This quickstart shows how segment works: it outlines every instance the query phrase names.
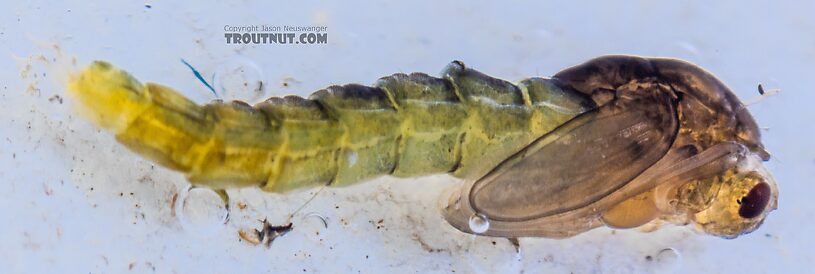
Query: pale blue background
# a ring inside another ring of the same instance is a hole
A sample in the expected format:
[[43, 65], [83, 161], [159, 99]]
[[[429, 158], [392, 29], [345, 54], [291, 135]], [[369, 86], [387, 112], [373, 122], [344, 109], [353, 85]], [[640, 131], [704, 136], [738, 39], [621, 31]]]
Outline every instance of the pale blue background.
[[[221, 1], [153, 2], [149, 10], [143, 2], [81, 1], [5, 1], [0, 6], [0, 110], [0, 245], [0, 273], [115, 273], [124, 271], [170, 273], [288, 272], [411, 273], [417, 272], [588, 273], [807, 273], [813, 268], [813, 179], [815, 175], [815, 146], [812, 142], [815, 86], [815, 5], [810, 1], [772, 1], [576, 2], [396, 1], [365, 3], [361, 1], [312, 2], [299, 4], [247, 1], [224, 5]], [[255, 219], [266, 217], [278, 223], [310, 197], [310, 192], [273, 196], [250, 189], [230, 192], [235, 200], [248, 204], [247, 209], [234, 213], [232, 222], [212, 233], [194, 233], [181, 224], [169, 205], [173, 194], [186, 184], [181, 175], [151, 165], [116, 144], [109, 134], [98, 131], [72, 111], [69, 98], [61, 105], [53, 95], [63, 95], [66, 74], [98, 58], [129, 70], [140, 79], [167, 84], [202, 102], [212, 97], [178, 60], [184, 58], [208, 76], [222, 63], [243, 58], [259, 66], [269, 94], [306, 94], [331, 84], [368, 83], [395, 72], [439, 72], [447, 62], [457, 59], [490, 75], [514, 81], [532, 76], [546, 76], [595, 56], [614, 53], [675, 57], [692, 61], [715, 73], [745, 101], [757, 96], [756, 83], [784, 91], [749, 108], [764, 130], [764, 143], [774, 156], [767, 165], [780, 185], [779, 207], [758, 231], [735, 240], [723, 240], [672, 227], [653, 233], [600, 229], [568, 240], [522, 239], [520, 256], [506, 241], [464, 235], [449, 227], [439, 216], [437, 203], [442, 192], [458, 182], [447, 176], [405, 179], [386, 178], [350, 188], [325, 190], [295, 218], [295, 230], [268, 249], [239, 242], [237, 230], [257, 226]], [[227, 24], [327, 25], [330, 42], [326, 45], [263, 45], [247, 47], [224, 44], [223, 26]], [[644, 259], [668, 246], [682, 253], [678, 263]], [[328, 217], [327, 229], [306, 214], [312, 212]]]

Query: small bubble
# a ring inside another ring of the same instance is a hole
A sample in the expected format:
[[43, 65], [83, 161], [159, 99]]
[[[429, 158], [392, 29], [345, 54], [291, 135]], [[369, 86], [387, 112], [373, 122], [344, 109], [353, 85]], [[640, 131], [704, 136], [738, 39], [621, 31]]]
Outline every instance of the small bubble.
[[217, 67], [213, 76], [213, 85], [217, 93], [226, 101], [233, 100], [240, 100], [252, 103], [257, 102], [268, 97], [265, 92], [266, 88], [264, 84], [262, 71], [256, 63], [249, 59], [236, 57], [229, 60], [221, 64]]
[[228, 215], [228, 211], [223, 199], [213, 190], [206, 188], [189, 188], [180, 192], [179, 196], [176, 200], [175, 209], [179, 218], [180, 223], [185, 230], [201, 236], [208, 236], [213, 234], [222, 228]]
[[656, 256], [656, 262], [666, 267], [671, 267], [676, 266], [681, 259], [681, 255], [676, 249], [672, 248], [666, 248], [659, 251]]
[[478, 234], [486, 232], [488, 230], [490, 225], [487, 217], [481, 214], [475, 214], [469, 218], [469, 227], [473, 232]]
[[347, 159], [348, 165], [349, 167], [353, 167], [357, 162], [358, 156], [356, 152], [352, 151], [351, 150], [349, 154], [348, 152]]
[[312, 227], [313, 225], [316, 230], [327, 229], [328, 227], [329, 219], [326, 217], [316, 212], [311, 212], [302, 216], [302, 223], [311, 225]]

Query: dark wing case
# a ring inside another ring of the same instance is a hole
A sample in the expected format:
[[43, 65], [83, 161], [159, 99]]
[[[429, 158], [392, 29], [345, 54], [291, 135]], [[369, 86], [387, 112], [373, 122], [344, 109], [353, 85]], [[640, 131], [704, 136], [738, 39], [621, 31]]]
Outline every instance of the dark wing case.
[[[582, 114], [540, 138], [500, 164], [484, 177], [466, 185], [461, 192], [453, 195], [444, 209], [445, 218], [458, 229], [473, 233], [468, 224], [471, 217], [478, 215], [489, 220], [489, 228], [482, 235], [509, 237], [543, 236], [564, 238], [603, 224], [598, 218], [603, 211], [645, 190], [645, 183], [640, 183], [635, 190], [627, 185], [663, 158], [671, 147], [678, 130], [676, 98], [670, 87], [646, 78], [635, 81], [624, 81], [618, 76], [607, 79], [592, 77], [582, 82], [600, 88], [599, 92], [612, 96], [597, 109]], [[583, 74], [590, 75], [601, 72], [591, 68]]]

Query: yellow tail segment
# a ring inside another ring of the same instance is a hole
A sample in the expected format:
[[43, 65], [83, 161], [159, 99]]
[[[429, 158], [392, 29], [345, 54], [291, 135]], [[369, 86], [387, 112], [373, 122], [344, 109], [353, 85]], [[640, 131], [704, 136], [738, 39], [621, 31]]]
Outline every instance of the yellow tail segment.
[[108, 130], [118, 133], [126, 129], [134, 119], [150, 106], [151, 101], [144, 86], [125, 72], [116, 69], [106, 62], [97, 61], [93, 63], [88, 68], [78, 75], [73, 75], [69, 84], [69, 93], [84, 106], [79, 109], [98, 125]]
[[159, 164], [185, 173], [192, 183], [217, 189], [259, 185], [264, 191], [279, 192], [322, 185], [345, 186], [383, 175], [408, 177], [447, 172], [460, 178], [477, 179], [505, 159], [545, 133], [592, 107], [588, 99], [559, 88], [550, 79], [530, 78], [517, 85], [485, 75], [454, 61], [440, 79], [419, 73], [394, 75], [382, 78], [373, 86], [353, 84], [327, 87], [305, 98], [295, 96], [273, 97], [253, 106], [240, 102], [225, 103], [218, 101], [204, 105], [196, 104], [170, 88], [149, 83], [143, 85], [128, 74], [104, 62], [95, 62], [71, 80], [70, 90], [88, 116], [100, 126], [114, 133], [118, 141], [137, 153]]
[[114, 133], [117, 140], [139, 154], [161, 165], [184, 172], [193, 183], [203, 183], [210, 187], [221, 188], [264, 184], [274, 171], [274, 150], [283, 142], [269, 127], [266, 117], [249, 106], [238, 103], [226, 104], [218, 103], [200, 106], [167, 87], [149, 83], [143, 85], [128, 74], [104, 62], [97, 61], [71, 80], [69, 85], [70, 93], [79, 103], [81, 111], [101, 127]]

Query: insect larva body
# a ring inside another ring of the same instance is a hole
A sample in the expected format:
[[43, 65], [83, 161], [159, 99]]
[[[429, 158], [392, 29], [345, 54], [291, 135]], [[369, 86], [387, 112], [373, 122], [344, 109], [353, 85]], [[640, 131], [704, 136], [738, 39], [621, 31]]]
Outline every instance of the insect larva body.
[[87, 87], [100, 81], [124, 83], [130, 101], [106, 99], [113, 94], [98, 94], [94, 98], [80, 97], [109, 105], [124, 104], [114, 115], [124, 119], [116, 124], [117, 139], [130, 148], [163, 165], [186, 173], [192, 183], [218, 188], [233, 186], [258, 185], [267, 191], [281, 192], [297, 188], [321, 185], [343, 186], [382, 175], [406, 177], [449, 172], [460, 178], [477, 179], [503, 160], [542, 135], [594, 106], [592, 101], [583, 95], [559, 88], [553, 80], [541, 78], [526, 79], [515, 85], [464, 67], [460, 62], [452, 62], [438, 78], [419, 73], [394, 75], [382, 78], [372, 87], [354, 84], [328, 87], [305, 98], [295, 96], [273, 97], [253, 106], [240, 102], [223, 103], [218, 101], [202, 106], [197, 105], [169, 88], [149, 83], [143, 86], [122, 72], [97, 61], [74, 85]]
[[[438, 78], [419, 73], [388, 75], [371, 86], [353, 84], [329, 87], [304, 98], [295, 96], [275, 97], [252, 106], [239, 101], [198, 105], [167, 87], [149, 83], [144, 85], [105, 62], [95, 62], [69, 84], [83, 111], [132, 150], [160, 164], [185, 173], [191, 183], [219, 190], [254, 185], [272, 193], [323, 185], [344, 186], [387, 174], [403, 178], [444, 172], [466, 180], [460, 192], [453, 193], [442, 210], [446, 221], [461, 231], [492, 236], [515, 237], [529, 236], [568, 237], [604, 224], [619, 228], [637, 227], [659, 218], [682, 224], [695, 223], [707, 233], [729, 238], [755, 230], [777, 203], [776, 183], [760, 163], [771, 157], [762, 145], [758, 126], [738, 98], [712, 74], [688, 62], [666, 58], [619, 56], [604, 56], [557, 73], [552, 79], [530, 78], [513, 84], [465, 67], [461, 62], [451, 62]], [[488, 226], [471, 226], [471, 219]]]

